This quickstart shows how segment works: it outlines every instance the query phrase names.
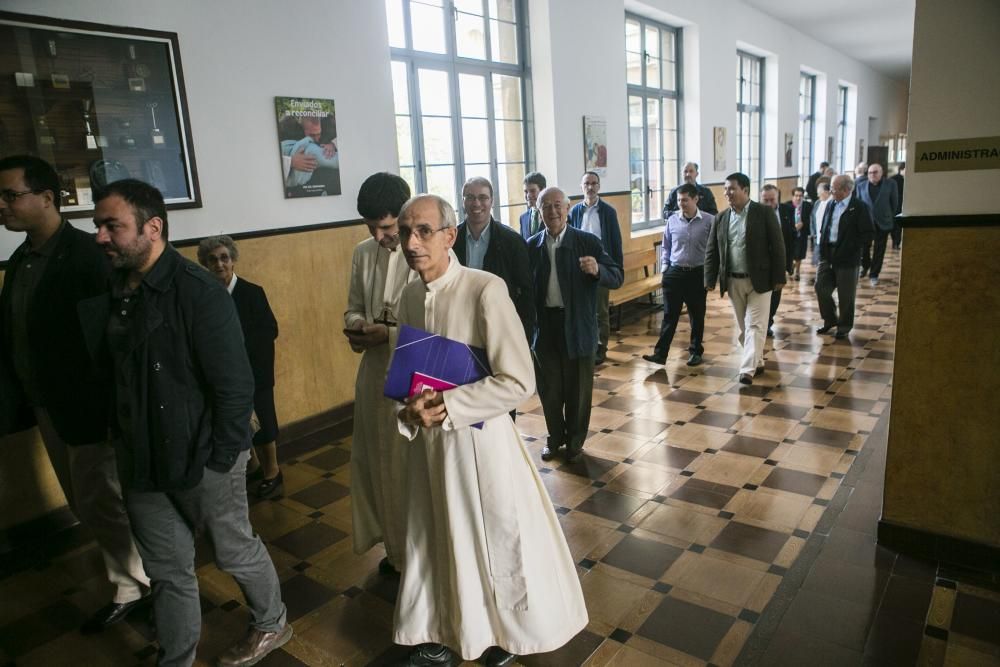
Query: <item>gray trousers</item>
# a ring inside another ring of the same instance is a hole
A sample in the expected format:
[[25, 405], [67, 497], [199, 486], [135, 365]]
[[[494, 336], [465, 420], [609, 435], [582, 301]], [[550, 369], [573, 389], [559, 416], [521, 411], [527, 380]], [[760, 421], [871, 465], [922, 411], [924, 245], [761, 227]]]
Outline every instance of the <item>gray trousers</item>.
[[[852, 329], [854, 322], [855, 300], [859, 273], [857, 265], [834, 267], [829, 261], [821, 261], [817, 270], [815, 288], [820, 312], [825, 326], [831, 326], [836, 325], [838, 333], [846, 333]], [[836, 289], [839, 306], [839, 317], [838, 314], [838, 304], [834, 303], [833, 294]]]
[[266, 632], [278, 631], [285, 625], [286, 613], [275, 568], [263, 543], [250, 527], [246, 493], [245, 470], [249, 455], [247, 451], [240, 454], [232, 470], [224, 474], [205, 469], [203, 479], [194, 489], [174, 492], [127, 492], [125, 500], [140, 553], [151, 580], [157, 637], [160, 645], [158, 663], [161, 667], [193, 664], [201, 629], [201, 612], [195, 563], [195, 538], [202, 529], [208, 532], [214, 547], [217, 567], [235, 577], [251, 611], [253, 627]]

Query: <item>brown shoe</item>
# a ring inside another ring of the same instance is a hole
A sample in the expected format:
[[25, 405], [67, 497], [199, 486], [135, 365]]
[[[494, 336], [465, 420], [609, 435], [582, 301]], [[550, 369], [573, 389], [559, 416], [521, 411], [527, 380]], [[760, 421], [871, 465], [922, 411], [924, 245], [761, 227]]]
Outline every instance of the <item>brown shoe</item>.
[[256, 664], [273, 651], [282, 646], [290, 640], [293, 634], [293, 630], [291, 624], [286, 624], [281, 630], [274, 632], [267, 632], [252, 628], [244, 638], [229, 648], [218, 659], [216, 664], [220, 667], [227, 667], [248, 666]]

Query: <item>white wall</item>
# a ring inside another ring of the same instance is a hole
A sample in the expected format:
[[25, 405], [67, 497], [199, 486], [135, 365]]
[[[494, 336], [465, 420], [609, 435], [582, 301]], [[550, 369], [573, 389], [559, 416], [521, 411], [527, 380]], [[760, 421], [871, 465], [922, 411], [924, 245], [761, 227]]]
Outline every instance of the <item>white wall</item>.
[[[301, 0], [297, 3], [177, 0], [171, 2], [102, 0], [74, 1], [3, 0], [4, 10], [116, 25], [178, 32], [203, 208], [170, 212], [171, 239], [305, 225], [357, 218], [356, 193], [362, 181], [374, 171], [398, 169], [384, 2]], [[336, 104], [343, 195], [337, 196], [284, 200], [273, 101], [275, 95], [332, 98]], [[0, 258], [6, 259], [23, 237], [0, 229]], [[85, 219], [76, 223], [85, 228], [90, 226]]]
[[[551, 177], [575, 184], [582, 166], [580, 118], [587, 113], [603, 113], [609, 119], [609, 172], [605, 179], [604, 190], [628, 190], [628, 149], [624, 43], [624, 14], [625, 10], [684, 29], [685, 152], [681, 159], [700, 162], [702, 182], [719, 182], [736, 168], [736, 98], [735, 65], [737, 43], [769, 57], [765, 96], [773, 103], [765, 112], [765, 178], [775, 178], [798, 173], [798, 78], [801, 67], [823, 74], [826, 90], [816, 97], [826, 104], [816, 115], [827, 120], [824, 130], [816, 132], [814, 153], [816, 165], [825, 155], [827, 135], [835, 136], [837, 85], [842, 81], [858, 86], [858, 102], [854, 122], [860, 137], [867, 133], [869, 117], [877, 117], [881, 133], [906, 131], [906, 86], [881, 75], [857, 61], [736, 0], [531, 0], [533, 73], [543, 72], [554, 96], [551, 112], [536, 115], [536, 137], [539, 169]], [[727, 164], [724, 170], [714, 171], [712, 161], [712, 127], [727, 127]], [[793, 167], [784, 167], [782, 142], [785, 132], [795, 135]], [[851, 165], [856, 157], [857, 141], [853, 141], [848, 153]], [[540, 99], [543, 92], [535, 82], [535, 98]], [[540, 36], [549, 40], [541, 49], [537, 43]]]
[[[917, 0], [907, 146], [908, 164], [914, 163], [914, 142], [1000, 135], [1000, 56], [1000, 43], [996, 38], [996, 28], [1000, 23], [1000, 4], [993, 0], [956, 0], [945, 5], [934, 1]], [[1000, 209], [994, 194], [999, 173], [995, 170], [915, 173], [912, 166], [907, 169], [904, 205], [904, 215], [951, 215], [997, 213]], [[957, 22], [955, 16], [967, 17]]]

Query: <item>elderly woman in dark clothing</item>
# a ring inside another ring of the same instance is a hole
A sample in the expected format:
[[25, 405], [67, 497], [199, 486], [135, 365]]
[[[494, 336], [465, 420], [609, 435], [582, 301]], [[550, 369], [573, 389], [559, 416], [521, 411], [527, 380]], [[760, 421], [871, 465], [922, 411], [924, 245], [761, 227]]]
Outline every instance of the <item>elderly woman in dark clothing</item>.
[[215, 236], [202, 240], [198, 249], [198, 262], [210, 271], [229, 291], [233, 298], [241, 324], [246, 349], [255, 380], [254, 411], [259, 427], [253, 437], [252, 460], [248, 469], [248, 480], [261, 480], [255, 494], [262, 498], [272, 497], [282, 491], [283, 477], [278, 464], [276, 442], [278, 426], [274, 402], [274, 342], [278, 335], [278, 326], [263, 288], [236, 275], [233, 269], [240, 255], [235, 243], [230, 236]]

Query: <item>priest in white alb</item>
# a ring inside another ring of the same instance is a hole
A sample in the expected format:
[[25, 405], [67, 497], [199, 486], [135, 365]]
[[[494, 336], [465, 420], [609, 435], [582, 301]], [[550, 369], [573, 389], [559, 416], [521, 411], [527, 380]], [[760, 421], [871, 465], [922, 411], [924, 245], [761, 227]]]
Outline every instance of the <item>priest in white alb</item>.
[[398, 332], [396, 325], [399, 300], [404, 286], [416, 277], [399, 250], [397, 219], [400, 209], [410, 196], [409, 184], [397, 175], [377, 172], [366, 179], [359, 191], [357, 208], [372, 234], [354, 248], [345, 322], [345, 334], [354, 351], [363, 353], [356, 380], [351, 461], [351, 489], [354, 549], [356, 553], [364, 553], [380, 542], [384, 542], [387, 557], [378, 565], [381, 573], [391, 576], [402, 568], [406, 514], [404, 500], [408, 444], [398, 431], [395, 414], [396, 404], [382, 395], [385, 375]]
[[519, 655], [553, 651], [572, 639], [589, 621], [575, 567], [555, 513], [539, 475], [508, 413], [530, 397], [535, 390], [534, 370], [525, 334], [504, 281], [491, 274], [462, 267], [449, 251], [456, 239], [457, 215], [448, 203], [433, 194], [412, 198], [399, 213], [399, 232], [406, 261], [421, 277], [404, 288], [399, 313], [401, 323], [485, 349], [493, 375], [471, 384], [439, 392], [428, 390], [407, 400], [398, 413], [399, 431], [411, 439], [405, 556], [394, 621], [394, 642], [415, 647], [408, 659], [410, 665], [450, 665], [479, 658], [488, 666], [509, 665]]

